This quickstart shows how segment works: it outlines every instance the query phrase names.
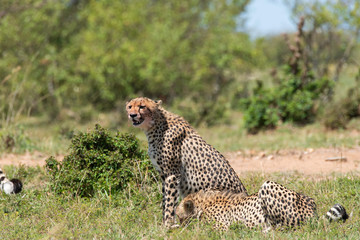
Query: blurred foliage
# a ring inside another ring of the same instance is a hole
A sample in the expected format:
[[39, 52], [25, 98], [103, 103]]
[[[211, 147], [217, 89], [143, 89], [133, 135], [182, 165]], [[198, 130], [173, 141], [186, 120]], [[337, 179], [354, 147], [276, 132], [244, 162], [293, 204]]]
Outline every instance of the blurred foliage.
[[[282, 39], [278, 36], [257, 39], [256, 43], [257, 47], [263, 49], [266, 58], [273, 61], [271, 74], [274, 81], [274, 86], [267, 88], [263, 87], [264, 80], [254, 89], [252, 97], [248, 97], [242, 101], [244, 112], [245, 126], [250, 133], [256, 133], [262, 129], [274, 128], [280, 121], [288, 121], [300, 124], [304, 124], [312, 121], [322, 113], [320, 106], [326, 103], [331, 103], [325, 109], [324, 123], [327, 128], [344, 128], [351, 118], [359, 116], [360, 103], [358, 95], [358, 85], [349, 90], [347, 98], [333, 103], [334, 84], [339, 78], [345, 63], [356, 63], [355, 49], [358, 45], [358, 40], [360, 36], [360, 2], [353, 0], [344, 0], [310, 1], [296, 0], [294, 1], [285, 1], [291, 9], [295, 20], [299, 23], [297, 32], [289, 36], [285, 34]], [[285, 60], [285, 70], [278, 71], [275, 67], [284, 64]], [[287, 45], [287, 48], [281, 47]]]
[[33, 143], [29, 137], [25, 132], [24, 127], [21, 125], [16, 125], [2, 129], [0, 129], [0, 152], [13, 152], [20, 153], [28, 151], [35, 150], [36, 148], [35, 143]]
[[274, 93], [274, 89], [266, 88], [264, 87], [262, 82], [258, 81], [252, 97], [245, 98], [240, 100], [240, 105], [244, 112], [244, 121], [245, 127], [249, 133], [255, 134], [262, 129], [271, 129], [276, 127], [280, 119], [278, 105], [277, 107], [276, 94]]
[[297, 22], [301, 18], [305, 18], [304, 36], [304, 40], [307, 46], [304, 50], [309, 58], [309, 63], [317, 78], [325, 77], [329, 77], [336, 81], [339, 79], [339, 76], [345, 64], [353, 59], [355, 51], [360, 35], [360, 2], [356, 0], [328, 0], [322, 1], [290, 0], [285, 0], [292, 10], [294, 18]]
[[41, 113], [46, 112], [52, 118], [56, 117], [60, 108], [72, 103], [76, 103], [77, 94], [74, 94], [74, 83], [82, 81], [71, 74], [75, 69], [74, 63], [77, 57], [74, 53], [78, 47], [72, 44], [73, 37], [85, 26], [77, 16], [80, 6], [65, 4], [61, 1], [29, 0], [13, 1], [3, 0], [2, 5], [2, 15], [0, 19], [0, 94], [1, 102], [0, 107], [1, 117], [8, 123], [12, 121], [20, 114]]
[[257, 49], [263, 52], [265, 58], [270, 67], [275, 68], [279, 66], [281, 66], [287, 63], [289, 55], [291, 54], [291, 51], [287, 48], [283, 47], [286, 45], [286, 41], [284, 35], [280, 34], [282, 35], [272, 35], [258, 38], [255, 42], [256, 46]]
[[[145, 0], [127, 1], [59, 1], [33, 0], [19, 1], [5, 0], [1, 2], [4, 7], [0, 17], [0, 106], [1, 118], [10, 122], [20, 114], [48, 114], [52, 120], [58, 119], [61, 109], [68, 108], [77, 111], [83, 106], [90, 104], [99, 110], [107, 110], [115, 108], [126, 99], [140, 95], [162, 99], [171, 104], [176, 99], [186, 98], [196, 103], [206, 102], [210, 106], [217, 106], [219, 97], [224, 94], [239, 72], [246, 72], [256, 65], [256, 56], [261, 53], [255, 51], [247, 35], [237, 31], [236, 17], [244, 11], [249, 0], [217, 1], [213, 0], [169, 1], [149, 1]], [[203, 112], [205, 122], [207, 112]], [[220, 118], [225, 113], [219, 113]]]
[[[359, 46], [360, 30], [360, 2], [356, 0], [341, 0], [309, 1], [297, 0], [295, 1], [287, 1], [292, 10], [294, 17], [297, 18], [305, 17], [305, 24], [304, 41], [307, 47], [304, 50], [309, 62], [308, 64], [318, 78], [325, 77], [338, 81], [344, 66], [351, 64], [356, 65], [359, 69], [359, 55], [355, 48]], [[328, 98], [328, 103], [322, 116], [325, 127], [330, 129], [345, 128], [347, 124], [352, 118], [360, 116], [359, 73], [355, 77], [356, 85], [348, 89], [347, 97], [336, 101], [332, 98]]]
[[303, 30], [305, 20], [303, 17], [298, 24], [298, 30], [294, 37], [294, 44], [288, 40], [288, 48], [291, 53], [291, 56], [284, 68], [281, 75], [274, 73], [273, 76], [276, 81], [274, 86], [269, 88], [265, 88], [262, 81], [259, 81], [257, 87], [255, 88], [253, 96], [241, 100], [244, 112], [244, 116], [245, 128], [251, 133], [256, 133], [262, 129], [268, 129], [275, 128], [280, 120], [284, 122], [290, 122], [298, 124], [305, 124], [314, 120], [317, 114], [316, 105], [323, 100], [328, 100], [331, 96], [334, 83], [326, 77], [316, 78], [313, 73], [314, 72], [306, 51], [304, 51], [306, 45], [305, 36]]
[[333, 84], [328, 78], [314, 79], [309, 75], [307, 80], [311, 79], [311, 81], [304, 82], [299, 75], [295, 75], [287, 70], [284, 71], [287, 73], [280, 83], [270, 88], [265, 88], [261, 82], [259, 82], [252, 97], [246, 98], [241, 100], [241, 105], [244, 112], [244, 117], [245, 127], [249, 133], [256, 133], [261, 130], [266, 129], [273, 129], [281, 122], [290, 122], [301, 125], [312, 122], [316, 118], [318, 111], [318, 106], [332, 89]]
[[[194, 124], [216, 124], [229, 115], [232, 105], [237, 102], [239, 97], [247, 97], [251, 95], [248, 76], [255, 70], [273, 67], [275, 76], [278, 67], [286, 63], [294, 53], [288, 48], [283, 47], [289, 42], [282, 36], [272, 36], [251, 41], [247, 33], [241, 31], [243, 15], [250, 0], [191, 0], [187, 1], [163, 0], [154, 1], [142, 0], [123, 1], [107, 0], [70, 0], [60, 1], [38, 0], [2, 0], [0, 11], [0, 128], [8, 126], [24, 115], [46, 115], [51, 122], [69, 117], [82, 121], [90, 119], [98, 112], [123, 108], [124, 101], [136, 96], [144, 96], [161, 99]], [[360, 15], [359, 4], [356, 0], [328, 1], [296, 1], [287, 1], [297, 21], [300, 16], [305, 16], [303, 56], [307, 56], [306, 65], [301, 66], [303, 73], [310, 70], [314, 79], [337, 79], [345, 63], [353, 63], [360, 31]], [[311, 96], [297, 93], [287, 114], [299, 114], [299, 109], [309, 111]], [[277, 121], [271, 109], [271, 115], [267, 121], [273, 122]], [[303, 99], [303, 109], [296, 102]], [[307, 118], [303, 116], [293, 116], [298, 119]], [[252, 111], [265, 111], [260, 109]]]
[[356, 76], [356, 81], [355, 86], [348, 89], [347, 93], [347, 97], [340, 99], [336, 101], [334, 100], [327, 105], [325, 109], [324, 113], [322, 117], [323, 122], [326, 128], [331, 129], [345, 129], [350, 120], [354, 118], [360, 117], [360, 67]]

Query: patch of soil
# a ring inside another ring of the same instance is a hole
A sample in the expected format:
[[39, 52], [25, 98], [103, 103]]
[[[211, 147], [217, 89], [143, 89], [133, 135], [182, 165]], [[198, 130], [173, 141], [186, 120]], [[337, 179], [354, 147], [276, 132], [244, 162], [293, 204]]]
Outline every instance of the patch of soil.
[[[334, 148], [330, 149], [326, 148], [299, 150], [283, 150], [273, 153], [251, 151], [251, 150], [226, 153], [225, 156], [237, 173], [252, 172], [270, 173], [275, 172], [296, 172], [307, 175], [324, 174], [329, 174], [333, 172], [344, 173], [360, 171], [360, 147], [354, 147], [356, 148], [344, 149]], [[45, 166], [45, 160], [50, 156], [40, 152], [27, 153], [23, 154], [4, 153], [0, 155], [0, 166], [9, 165], [19, 165], [21, 164], [29, 166]], [[64, 155], [54, 156], [61, 161], [64, 157]]]
[[247, 151], [243, 152], [234, 152], [225, 154], [226, 157], [237, 173], [252, 171], [255, 172], [269, 173], [276, 172], [296, 172], [307, 175], [320, 174], [329, 174], [333, 172], [344, 173], [360, 171], [360, 147], [356, 147], [349, 149], [340, 149], [336, 148], [328, 149], [327, 148], [300, 150], [283, 150], [273, 153]]
[[[23, 154], [6, 153], [0, 154], [0, 166], [9, 165], [14, 165], [39, 166], [44, 166], [45, 164], [45, 160], [51, 156], [40, 152], [36, 151], [34, 152], [27, 152]], [[60, 156], [54, 156], [59, 160], [61, 160], [65, 157], [62, 155], [58, 155]]]

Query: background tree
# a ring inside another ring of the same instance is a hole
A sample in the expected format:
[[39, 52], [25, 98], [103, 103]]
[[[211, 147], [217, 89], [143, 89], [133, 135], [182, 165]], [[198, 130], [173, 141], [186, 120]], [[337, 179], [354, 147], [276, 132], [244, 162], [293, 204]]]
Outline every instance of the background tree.
[[[182, 105], [180, 99], [201, 105], [205, 104], [219, 110], [219, 118], [224, 114], [222, 102], [231, 97], [226, 90], [234, 80], [238, 73], [254, 66], [256, 61], [252, 45], [247, 35], [237, 31], [237, 17], [244, 12], [249, 0], [219, 1], [212, 0], [172, 1], [148, 1], [144, 0], [130, 1], [64, 1], [53, 2], [42, 0], [27, 0], [25, 1], [5, 1], [5, 11], [1, 13], [0, 48], [4, 50], [0, 54], [0, 79], [9, 79], [1, 83], [3, 91], [1, 95], [4, 99], [11, 98], [10, 94], [16, 95], [16, 108], [20, 113], [28, 110], [35, 114], [45, 112], [53, 119], [58, 119], [61, 109], [68, 108], [81, 113], [84, 106], [91, 106], [99, 110], [113, 109], [119, 101], [123, 101], [137, 95], [161, 98], [167, 102]], [[10, 116], [10, 107], [6, 104], [2, 104], [3, 118]], [[201, 119], [207, 121], [214, 117], [207, 117], [209, 111], [200, 112]], [[193, 113], [188, 109], [184, 110], [190, 117]], [[12, 70], [17, 68], [16, 75], [11, 74]], [[31, 90], [31, 95], [25, 94]]]
[[[251, 41], [247, 33], [240, 31], [242, 24], [240, 20], [250, 0], [196, 0], [184, 1], [166, 0], [150, 1], [146, 0], [124, 1], [107, 0], [65, 1], [31, 0], [2, 0], [0, 9], [0, 124], [9, 124], [22, 115], [46, 115], [50, 121], [63, 119], [64, 114], [79, 120], [88, 118], [93, 112], [113, 110], [132, 97], [142, 95], [154, 98], [160, 98], [177, 112], [195, 124], [204, 123], [212, 124], [225, 116], [239, 97], [249, 96], [252, 83], [250, 73], [269, 71], [268, 67], [279, 69], [293, 55], [292, 51], [284, 47], [286, 43], [282, 36], [273, 36]], [[327, 77], [337, 80], [345, 63], [356, 62], [355, 55], [359, 37], [359, 4], [356, 0], [340, 1], [298, 1], [288, 1], [296, 20], [304, 16], [302, 61], [317, 79]], [[262, 83], [269, 85], [271, 78], [266, 77]]]
[[311, 1], [295, 0], [297, 1], [286, 1], [292, 11], [295, 21], [298, 21], [301, 17], [305, 17], [304, 38], [306, 47], [304, 50], [308, 60], [318, 77], [330, 75], [336, 81], [337, 81], [345, 63], [349, 61], [354, 55], [355, 51], [360, 35], [360, 3], [355, 0], [341, 0]]

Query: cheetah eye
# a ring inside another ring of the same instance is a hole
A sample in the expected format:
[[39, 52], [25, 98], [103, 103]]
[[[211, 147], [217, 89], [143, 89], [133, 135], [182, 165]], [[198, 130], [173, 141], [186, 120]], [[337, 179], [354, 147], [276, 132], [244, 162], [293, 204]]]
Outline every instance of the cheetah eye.
[[143, 109], [147, 108], [145, 107], [147, 106], [141, 106], [138, 108]]
[[131, 109], [132, 108], [131, 104], [129, 107], [128, 105], [128, 109]]

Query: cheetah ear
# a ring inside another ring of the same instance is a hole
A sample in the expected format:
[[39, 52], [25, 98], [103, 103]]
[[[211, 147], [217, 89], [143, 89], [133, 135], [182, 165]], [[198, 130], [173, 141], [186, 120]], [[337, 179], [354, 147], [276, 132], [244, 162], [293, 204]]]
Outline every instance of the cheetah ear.
[[188, 201], [184, 202], [184, 208], [187, 213], [192, 213], [194, 210], [194, 204], [192, 200], [186, 200]]
[[158, 106], [162, 104], [162, 100], [155, 100], [155, 102]]

